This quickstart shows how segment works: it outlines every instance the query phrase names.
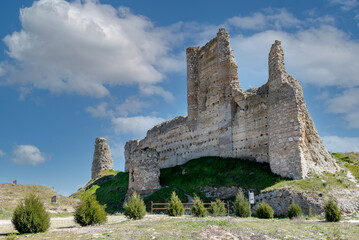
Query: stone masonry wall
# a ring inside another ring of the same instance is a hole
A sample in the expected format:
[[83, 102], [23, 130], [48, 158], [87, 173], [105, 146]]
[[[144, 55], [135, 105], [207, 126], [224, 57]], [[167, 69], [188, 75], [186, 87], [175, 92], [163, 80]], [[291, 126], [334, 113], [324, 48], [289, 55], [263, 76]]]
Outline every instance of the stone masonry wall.
[[95, 148], [93, 158], [93, 160], [91, 172], [91, 178], [94, 179], [98, 174], [104, 170], [109, 169], [113, 169], [113, 159], [111, 153], [111, 151], [106, 139], [101, 137], [97, 138], [96, 139], [95, 144]]
[[181, 116], [160, 124], [149, 130], [143, 140], [131, 140], [125, 145], [126, 171], [128, 171], [132, 163], [137, 161], [136, 156], [129, 154], [138, 149], [152, 148], [159, 153], [158, 168], [166, 168], [182, 164], [192, 159], [207, 156], [233, 157], [269, 163], [273, 172], [285, 177], [296, 178], [305, 178], [309, 173], [327, 171], [333, 172], [337, 170], [337, 166], [325, 148], [307, 110], [299, 82], [287, 74], [284, 68], [284, 54], [279, 41], [274, 42], [269, 55], [269, 81], [260, 88], [243, 91], [238, 80], [237, 67], [230, 45], [228, 33], [222, 27], [216, 37], [202, 47], [191, 47], [187, 49], [187, 88], [188, 116]]

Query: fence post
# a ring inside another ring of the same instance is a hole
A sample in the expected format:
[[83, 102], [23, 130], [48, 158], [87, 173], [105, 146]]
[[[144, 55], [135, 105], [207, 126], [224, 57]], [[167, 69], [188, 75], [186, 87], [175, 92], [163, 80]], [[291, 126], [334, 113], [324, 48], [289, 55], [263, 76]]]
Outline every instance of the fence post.
[[229, 201], [227, 199], [227, 213], [229, 217]]
[[153, 212], [153, 201], [151, 201], [151, 216]]

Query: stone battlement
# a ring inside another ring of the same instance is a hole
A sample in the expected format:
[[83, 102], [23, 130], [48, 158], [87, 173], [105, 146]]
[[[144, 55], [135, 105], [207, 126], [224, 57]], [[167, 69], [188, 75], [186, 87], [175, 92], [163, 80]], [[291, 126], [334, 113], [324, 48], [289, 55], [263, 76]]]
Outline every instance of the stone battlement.
[[[132, 190], [148, 192], [140, 189], [141, 179], [137, 182], [131, 175], [139, 175], [129, 169], [140, 169], [133, 166], [138, 162], [138, 151], [150, 150], [152, 155], [154, 150], [159, 154], [155, 164], [161, 169], [183, 164], [192, 159], [207, 156], [231, 157], [269, 163], [272, 171], [282, 176], [297, 179], [305, 178], [309, 174], [314, 172], [319, 173], [324, 171], [335, 172], [338, 168], [331, 156], [325, 148], [306, 107], [301, 86], [299, 82], [286, 73], [284, 66], [284, 55], [280, 41], [275, 41], [271, 48], [268, 61], [269, 67], [269, 77], [268, 82], [259, 88], [243, 91], [238, 80], [237, 67], [230, 45], [229, 36], [225, 29], [221, 28], [216, 37], [202, 47], [187, 47], [187, 90], [188, 116], [182, 116], [160, 124], [149, 130], [146, 137], [142, 140], [132, 140], [126, 143], [125, 150], [125, 170], [130, 172], [130, 176], [133, 181]], [[145, 157], [149, 165], [153, 165], [150, 158]]]

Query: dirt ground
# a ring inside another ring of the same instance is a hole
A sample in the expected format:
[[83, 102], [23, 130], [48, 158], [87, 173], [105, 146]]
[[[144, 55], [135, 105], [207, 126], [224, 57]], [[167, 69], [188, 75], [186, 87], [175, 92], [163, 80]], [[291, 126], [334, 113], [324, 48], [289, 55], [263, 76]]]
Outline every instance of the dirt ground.
[[[198, 218], [190, 216], [174, 217], [170, 217], [166, 215], [146, 215], [144, 219], [135, 221], [126, 219], [122, 214], [118, 216], [109, 216], [107, 224], [87, 227], [81, 227], [73, 221], [73, 217], [57, 218], [51, 218], [51, 227], [47, 233], [17, 235], [17, 239], [49, 239], [53, 240], [58, 239], [159, 239], [210, 239], [214, 240], [225, 239], [243, 239], [260, 240], [283, 239], [287, 240], [308, 239], [359, 239], [359, 220], [344, 221], [339, 223], [330, 223], [318, 220], [307, 220], [301, 219], [293, 221], [286, 219], [280, 219], [266, 220], [254, 218], [248, 218], [244, 219], [233, 217], [214, 217]], [[0, 239], [5, 239], [9, 234], [17, 232], [13, 228], [10, 220], [0, 220]]]

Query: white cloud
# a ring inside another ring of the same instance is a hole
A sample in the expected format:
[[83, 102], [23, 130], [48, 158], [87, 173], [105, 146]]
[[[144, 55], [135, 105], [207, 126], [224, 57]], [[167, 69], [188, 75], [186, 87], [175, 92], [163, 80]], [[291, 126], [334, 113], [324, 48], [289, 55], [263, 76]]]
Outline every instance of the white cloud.
[[332, 26], [324, 25], [320, 27], [301, 30], [292, 33], [288, 33], [283, 31], [263, 31], [249, 36], [237, 35], [232, 37], [231, 44], [237, 59], [239, 59], [239, 77], [243, 80], [243, 75], [252, 81], [257, 86], [264, 83], [268, 77], [267, 58], [271, 45], [276, 39], [281, 40], [285, 55], [285, 60], [287, 71], [295, 78], [305, 83], [310, 83], [319, 86], [329, 86], [352, 87], [359, 85], [357, 78], [359, 74], [359, 63], [356, 58], [359, 54], [359, 43], [353, 40], [344, 32]]
[[3, 152], [0, 148], [0, 157], [2, 157], [6, 155], [5, 152]]
[[328, 150], [332, 152], [358, 152], [359, 150], [359, 138], [355, 137], [347, 137], [329, 136], [324, 136], [323, 139], [325, 145]]
[[30, 145], [17, 145], [14, 150], [13, 153], [14, 157], [10, 160], [16, 164], [35, 165], [45, 162], [47, 158], [46, 158], [45, 154], [40, 152], [40, 151], [36, 146]]
[[140, 90], [141, 94], [145, 96], [158, 95], [162, 96], [167, 102], [172, 102], [174, 101], [174, 97], [172, 93], [168, 91], [167, 91], [162, 88], [158, 86], [151, 85], [145, 84], [140, 84]]
[[345, 90], [340, 94], [328, 97], [327, 100], [327, 105], [328, 103], [327, 110], [329, 112], [339, 114], [344, 114], [343, 118], [347, 123], [347, 127], [352, 128], [359, 128], [359, 88], [353, 88]]
[[164, 119], [159, 117], [145, 116], [137, 116], [133, 117], [124, 117], [112, 118], [112, 123], [116, 133], [121, 134], [131, 134], [139, 138], [143, 138], [146, 134], [149, 129], [162, 122], [166, 120]]
[[295, 17], [285, 9], [273, 9], [269, 8], [264, 11], [264, 13], [260, 12], [256, 12], [249, 16], [236, 16], [231, 18], [227, 20], [227, 24], [241, 29], [261, 30], [264, 29], [279, 29], [284, 28], [295, 27], [301, 23], [301, 21]]
[[358, 4], [357, 0], [329, 0], [330, 3], [334, 5], [341, 5], [341, 10], [348, 11], [356, 7]]
[[121, 7], [116, 9], [109, 5], [101, 4], [97, 1], [80, 1], [68, 2], [64, 0], [39, 0], [30, 7], [21, 9], [20, 18], [22, 25], [22, 30], [6, 36], [3, 40], [8, 48], [8, 55], [17, 61], [17, 67], [6, 69], [10, 72], [4, 84], [12, 84], [30, 86], [41, 89], [47, 89], [54, 93], [71, 92], [82, 95], [88, 95], [96, 97], [103, 97], [110, 94], [107, 86], [131, 83], [141, 83], [152, 84], [160, 82], [164, 77], [163, 71], [175, 69], [178, 61], [170, 55], [169, 41], [175, 39], [168, 36], [172, 28], [156, 28], [149, 19], [142, 16], [133, 14], [126, 8]]
[[94, 107], [87, 107], [86, 110], [88, 112], [93, 116], [91, 117], [101, 118], [110, 117], [123, 116], [127, 116], [132, 113], [134, 114], [139, 112], [144, 108], [148, 107], [150, 105], [149, 104], [141, 100], [135, 96], [130, 96], [132, 97], [129, 97], [121, 104], [111, 108], [109, 107], [107, 102], [102, 102], [97, 105]]
[[92, 115], [92, 117], [98, 118], [102, 118], [110, 116], [111, 114], [109, 113], [107, 108], [108, 104], [107, 102], [101, 102], [103, 103], [99, 103], [97, 106], [93, 107], [87, 107], [86, 110], [88, 112]]

